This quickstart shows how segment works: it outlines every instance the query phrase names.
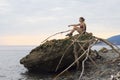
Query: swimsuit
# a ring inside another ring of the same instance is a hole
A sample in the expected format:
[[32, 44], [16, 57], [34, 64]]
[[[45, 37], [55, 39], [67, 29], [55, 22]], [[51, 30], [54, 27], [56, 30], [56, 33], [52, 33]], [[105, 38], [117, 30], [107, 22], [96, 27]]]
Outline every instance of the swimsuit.
[[83, 27], [84, 29], [83, 25], [80, 25], [80, 28], [84, 31], [86, 32], [86, 25], [84, 30]]

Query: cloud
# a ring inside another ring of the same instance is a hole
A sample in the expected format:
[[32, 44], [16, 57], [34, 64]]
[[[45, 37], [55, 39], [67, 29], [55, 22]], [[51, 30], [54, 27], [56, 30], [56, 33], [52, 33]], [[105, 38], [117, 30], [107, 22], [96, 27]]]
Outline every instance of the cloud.
[[9, 3], [5, 0], [0, 0], [0, 14], [1, 16], [7, 14], [9, 13], [7, 12], [11, 12], [11, 7]]
[[[78, 19], [81, 15], [82, 16], [86, 18], [87, 27], [88, 31], [95, 33], [95, 35], [99, 35], [101, 37], [109, 37], [110, 35], [119, 34], [120, 30], [120, 26], [119, 28], [120, 22], [120, 15], [119, 17], [120, 12], [119, 7], [120, 0], [50, 0], [52, 1], [46, 0], [0, 0], [0, 34], [1, 38], [5, 36], [13, 36], [12, 38], [15, 37], [15, 39], [20, 38], [15, 36], [19, 35], [17, 36], [22, 35], [22, 36], [27, 35], [29, 40], [31, 34], [32, 35], [37, 35], [42, 34], [44, 33], [49, 34], [68, 29], [66, 26], [69, 24], [76, 23], [78, 23]], [[30, 40], [34, 41], [38, 36], [35, 37], [31, 36], [34, 37]], [[24, 37], [20, 37], [22, 38], [21, 42], [24, 42]], [[7, 39], [1, 39], [3, 41]], [[11, 38], [7, 38], [10, 39], [12, 39]], [[30, 41], [29, 44], [31, 44]]]
[[49, 10], [53, 11], [62, 11], [64, 9], [61, 7], [56, 7]]
[[51, 16], [47, 16], [49, 17], [45, 16], [46, 17], [41, 16], [42, 17], [37, 16], [34, 16], [30, 17], [23, 18], [22, 22], [23, 20], [23, 22], [29, 24], [27, 23], [31, 24], [34, 23], [32, 24], [43, 23], [48, 22], [54, 20], [56, 20], [56, 18]]

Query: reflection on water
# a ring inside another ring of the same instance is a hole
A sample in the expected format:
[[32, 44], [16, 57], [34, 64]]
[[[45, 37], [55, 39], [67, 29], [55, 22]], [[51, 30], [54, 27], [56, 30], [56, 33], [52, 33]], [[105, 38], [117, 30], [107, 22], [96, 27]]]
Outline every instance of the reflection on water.
[[[19, 60], [23, 57], [27, 55], [30, 51], [30, 50], [34, 48], [36, 46], [0, 46], [0, 80], [39, 80], [43, 78], [43, 75], [37, 74], [33, 74], [27, 73], [27, 71], [23, 66], [19, 64]], [[94, 49], [98, 50], [104, 46], [94, 46], [92, 49]], [[47, 75], [45, 76], [44, 74], [44, 77], [46, 77], [46, 80], [50, 79]], [[106, 46], [105, 46], [104, 47], [110, 48]]]

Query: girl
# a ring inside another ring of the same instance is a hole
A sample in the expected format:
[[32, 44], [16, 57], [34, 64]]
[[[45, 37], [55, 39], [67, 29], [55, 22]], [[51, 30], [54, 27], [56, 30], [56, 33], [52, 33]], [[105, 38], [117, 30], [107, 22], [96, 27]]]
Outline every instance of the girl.
[[[82, 17], [79, 18], [79, 23], [77, 24], [68, 25], [68, 27], [73, 26], [73, 28], [72, 30], [69, 34], [65, 35], [71, 37], [75, 30], [76, 31], [80, 34], [83, 33], [87, 32], [86, 31], [86, 28], [85, 19]], [[78, 28], [78, 26], [79, 26], [79, 27]]]

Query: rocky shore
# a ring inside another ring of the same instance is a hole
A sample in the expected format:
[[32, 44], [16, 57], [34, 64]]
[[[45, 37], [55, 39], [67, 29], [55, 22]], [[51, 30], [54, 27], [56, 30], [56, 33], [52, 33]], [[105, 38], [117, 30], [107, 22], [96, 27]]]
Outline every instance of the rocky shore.
[[[34, 49], [26, 56], [20, 60], [20, 63], [24, 65], [24, 67], [26, 67], [30, 73], [36, 73], [41, 74], [41, 73], [46, 75], [47, 74], [51, 74], [44, 77], [44, 76], [39, 80], [53, 80], [53, 79], [59, 72], [63, 70], [67, 67], [72, 63], [73, 63], [75, 59], [74, 54], [74, 45], [70, 46], [74, 39], [78, 37], [80, 35], [76, 35], [70, 38], [61, 39], [57, 40], [53, 40], [47, 41]], [[97, 56], [91, 54], [92, 59], [94, 60], [97, 65], [96, 67], [89, 59], [85, 62], [85, 70], [81, 80], [114, 80], [113, 78], [116, 77], [116, 79], [115, 80], [120, 79], [120, 74], [119, 76], [120, 68], [120, 59], [118, 59], [116, 58], [120, 56], [112, 50], [108, 50], [105, 48], [104, 48], [97, 52], [101, 57], [98, 58]], [[78, 69], [80, 70], [76, 70], [76, 65], [73, 65], [69, 70], [60, 76], [57, 80], [78, 80], [79, 77], [81, 73], [81, 68]], [[89, 40], [95, 37], [90, 34], [85, 34], [78, 38], [78, 40], [82, 40], [84, 41]], [[55, 71], [58, 64], [60, 60], [63, 55], [64, 53], [65, 55], [59, 67], [57, 72]], [[85, 42], [81, 43], [81, 44], [85, 50], [88, 48], [89, 44], [83, 45], [84, 43]], [[83, 51], [81, 50], [78, 54], [79, 56], [82, 55]], [[87, 56], [83, 56], [79, 61], [80, 62]], [[69, 47], [67, 51], [66, 48], [68, 47]], [[93, 52], [94, 54], [94, 51], [90, 51]], [[80, 65], [81, 67], [81, 62]], [[117, 78], [116, 76], [117, 74]], [[116, 59], [118, 60], [115, 60]]]
[[[114, 76], [116, 77], [117, 75], [118, 80], [120, 80], [120, 74], [119, 76], [120, 70], [120, 58], [118, 61], [112, 62], [111, 60], [117, 59], [115, 58], [118, 57], [118, 54], [114, 53], [113, 50], [108, 50], [108, 52], [106, 53], [99, 52], [100, 56], [102, 57], [99, 59], [94, 58], [94, 59], [98, 66], [96, 68], [95, 64], [94, 66], [90, 60], [87, 60], [85, 64], [85, 71], [81, 80], [114, 80], [113, 78]], [[81, 73], [81, 69], [79, 70], [71, 70], [66, 72], [57, 79], [58, 80], [78, 80], [79, 77]], [[53, 78], [59, 73], [50, 74], [52, 73], [46, 74], [32, 73], [28, 73], [25, 75], [34, 75], [35, 78], [36, 76], [35, 80], [53, 80]], [[34, 80], [30, 78], [28, 79], [25, 80]], [[117, 80], [116, 78], [115, 80]]]

